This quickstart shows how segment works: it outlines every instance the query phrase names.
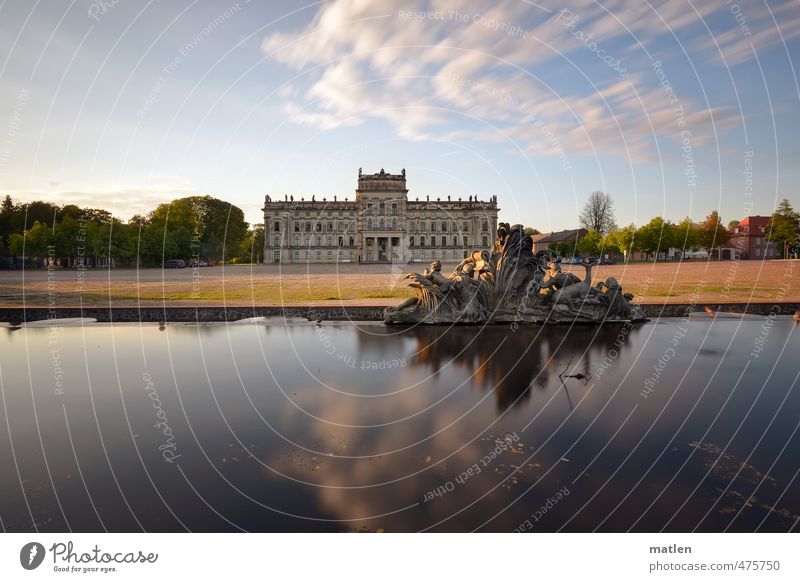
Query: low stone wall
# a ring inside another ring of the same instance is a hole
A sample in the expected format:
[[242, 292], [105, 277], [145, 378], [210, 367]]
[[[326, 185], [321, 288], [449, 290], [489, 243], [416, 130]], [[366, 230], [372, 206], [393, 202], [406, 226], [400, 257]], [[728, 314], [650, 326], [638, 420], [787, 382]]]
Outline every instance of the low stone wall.
[[[91, 318], [101, 322], [225, 322], [257, 317], [302, 318], [310, 320], [343, 321], [382, 321], [384, 306], [337, 306], [281, 307], [271, 306], [259, 307], [245, 306], [225, 307], [209, 306], [205, 307], [56, 307], [0, 308], [0, 321], [15, 325], [25, 322], [41, 321], [53, 318]], [[653, 319], [661, 317], [683, 317], [691, 312], [704, 311], [707, 307], [713, 312], [760, 315], [778, 314], [791, 315], [800, 309], [800, 303], [787, 303], [761, 302], [757, 303], [646, 304], [642, 304], [647, 316]]]

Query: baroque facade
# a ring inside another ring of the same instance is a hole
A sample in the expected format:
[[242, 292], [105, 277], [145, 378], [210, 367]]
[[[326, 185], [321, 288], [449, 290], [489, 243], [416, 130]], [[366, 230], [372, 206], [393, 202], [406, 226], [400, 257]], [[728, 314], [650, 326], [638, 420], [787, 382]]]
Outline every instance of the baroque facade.
[[305, 200], [286, 195], [282, 201], [266, 196], [264, 208], [265, 240], [264, 263], [393, 263], [426, 262], [436, 259], [445, 262], [459, 262], [475, 248], [487, 249], [493, 244], [497, 230], [497, 197], [493, 196], [487, 201], [479, 201], [477, 197], [436, 199], [409, 199], [404, 168], [400, 174], [388, 174], [383, 169], [374, 174], [365, 174], [359, 169], [358, 182], [354, 200], [339, 197]]

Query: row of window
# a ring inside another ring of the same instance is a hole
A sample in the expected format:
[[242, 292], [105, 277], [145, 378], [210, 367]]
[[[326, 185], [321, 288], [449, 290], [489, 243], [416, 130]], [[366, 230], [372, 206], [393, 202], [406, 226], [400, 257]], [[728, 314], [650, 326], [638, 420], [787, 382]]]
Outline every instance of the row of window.
[[[292, 245], [298, 247], [303, 243], [308, 247], [314, 246], [321, 247], [324, 242], [326, 246], [331, 247], [335, 244], [340, 247], [350, 246], [351, 247], [355, 246], [355, 240], [353, 236], [346, 237], [340, 236], [336, 237], [329, 235], [324, 237], [307, 235], [303, 238], [299, 235], [294, 235], [292, 239]], [[428, 246], [433, 247], [439, 246], [444, 247], [448, 247], [448, 236], [442, 236], [440, 237], [423, 235], [418, 237], [412, 236], [409, 237], [409, 247], [414, 247], [418, 244], [422, 247]], [[459, 237], [453, 235], [450, 239], [450, 246], [454, 247], [463, 246], [468, 246], [468, 236], [461, 237], [461, 244], [459, 244]], [[282, 236], [273, 236], [272, 241], [274, 247], [280, 247], [282, 244]], [[487, 235], [482, 235], [481, 240], [481, 245], [486, 248], [489, 242]]]
[[[325, 224], [318, 222], [313, 223], [309, 221], [305, 222], [297, 221], [293, 221], [293, 228], [294, 232], [334, 232], [336, 229], [339, 232], [346, 232], [352, 222], [345, 222], [341, 221], [335, 224], [332, 221]], [[455, 233], [459, 230], [456, 222], [449, 223], [445, 221], [440, 222], [434, 221], [430, 221], [429, 228], [431, 232], [436, 232], [439, 227], [442, 233], [450, 230]], [[374, 222], [370, 217], [367, 221], [367, 229], [372, 229], [375, 227], [383, 228], [389, 226], [396, 230], [397, 228], [397, 219], [393, 218], [390, 223], [382, 218]], [[410, 232], [425, 232], [428, 228], [428, 222], [424, 221], [409, 221]], [[273, 222], [273, 232], [281, 232], [281, 221], [277, 220]], [[482, 221], [481, 228], [482, 232], [489, 232], [489, 225], [488, 221]], [[462, 224], [462, 232], [469, 232], [469, 223], [465, 220]]]
[[[385, 202], [380, 202], [377, 207], [377, 215], [385, 215], [387, 208]], [[373, 203], [368, 202], [366, 206], [366, 215], [372, 215], [375, 209]], [[398, 203], [395, 202], [390, 204], [391, 215], [398, 215]]]
[[[458, 251], [454, 250], [449, 253], [446, 251], [429, 251], [421, 250], [419, 251], [411, 251], [408, 257], [412, 260], [433, 260], [435, 259], [446, 260], [450, 259], [457, 260], [468, 257], [468, 251]], [[314, 258], [321, 261], [323, 257], [322, 251], [318, 250], [312, 253], [312, 250], [299, 251], [295, 249], [292, 253], [292, 259], [296, 261], [301, 260], [301, 253], [303, 258], [307, 260]], [[353, 250], [346, 251], [338, 250], [335, 255], [337, 260], [354, 260], [355, 254]], [[366, 261], [374, 261], [378, 256], [372, 250], [368, 250], [366, 254]], [[273, 262], [280, 262], [281, 256], [281, 252], [277, 250], [273, 252]], [[324, 257], [331, 262], [334, 258], [334, 251], [328, 250]], [[400, 256], [395, 252], [392, 253], [394, 260], [399, 260]]]
[[[430, 246], [433, 247], [437, 246], [448, 247], [448, 238], [444, 236], [439, 237], [435, 236], [427, 237], [423, 235], [417, 239], [414, 235], [409, 237], [409, 247], [415, 247], [418, 241], [420, 247]], [[460, 246], [458, 236], [452, 236], [450, 240], [452, 247], [464, 246], [465, 247], [469, 245], [467, 236], [462, 237], [462, 243]], [[482, 246], [484, 247], [488, 246], [488, 235], [482, 235]]]

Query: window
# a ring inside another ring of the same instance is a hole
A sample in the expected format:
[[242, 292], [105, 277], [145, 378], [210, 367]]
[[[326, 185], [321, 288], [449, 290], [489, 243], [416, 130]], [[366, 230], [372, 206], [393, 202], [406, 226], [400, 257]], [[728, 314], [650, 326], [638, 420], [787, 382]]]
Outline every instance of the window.
[[321, 246], [322, 244], [322, 238], [321, 236], [317, 236], [316, 239], [316, 246]]
[[483, 232], [487, 232], [488, 230], [488, 221], [483, 221], [482, 224], [482, 230]]
[[413, 233], [414, 232], [416, 232], [416, 223], [412, 221], [409, 226], [409, 231]]
[[373, 210], [373, 204], [371, 203], [367, 203], [367, 207], [366, 211], [367, 215], [371, 215]]
[[322, 227], [321, 223], [316, 223], [315, 225], [315, 229], [317, 232], [321, 232], [322, 231]]
[[426, 222], [424, 221], [423, 220], [420, 224], [420, 232], [425, 232], [426, 230]]
[[338, 239], [338, 246], [341, 247], [342, 247], [344, 243], [343, 238], [344, 237], [339, 236]]
[[316, 251], [316, 256], [317, 260], [321, 259], [321, 251], [319, 250]]
[[294, 224], [294, 232], [300, 232], [301, 228], [300, 227], [300, 223], [297, 221], [295, 221]]
[[447, 228], [448, 228], [447, 222], [442, 222], [441, 224], [441, 228], [442, 232], [447, 232]]
[[452, 246], [454, 247], [458, 246], [458, 238], [457, 236], [453, 236], [452, 239]]
[[311, 224], [310, 222], [306, 222], [305, 225], [305, 231], [307, 232], [311, 232]]
[[349, 246], [354, 246], [354, 239], [355, 238], [351, 237], [349, 239]]
[[331, 260], [332, 258], [332, 250], [328, 250], [327, 252], [327, 256], [328, 260]]
[[469, 228], [469, 225], [467, 221], [464, 221], [462, 225], [463, 229], [464, 233], [468, 232]]
[[409, 241], [409, 246], [412, 247], [413, 247], [415, 242], [415, 238], [414, 236], [410, 236]]
[[397, 220], [393, 218], [391, 224], [392, 230], [397, 230]]
[[372, 230], [373, 226], [372, 219], [368, 219], [367, 222], [367, 230]]
[[273, 239], [273, 246], [280, 246], [281, 242], [281, 240], [280, 236], [274, 236]]
[[384, 215], [385, 213], [385, 204], [384, 202], [380, 202], [379, 205], [379, 213], [380, 215]]
[[436, 232], [436, 224], [435, 222], [431, 222], [431, 232]]
[[293, 258], [294, 260], [298, 260], [299, 258], [299, 251], [295, 250], [294, 252], [293, 250]]
[[310, 235], [306, 235], [305, 240], [306, 246], [310, 246], [311, 244], [311, 237]]
[[327, 239], [327, 246], [329, 246], [329, 247], [333, 245], [333, 238], [332, 236], [328, 236]]
[[468, 237], [464, 236], [463, 239], [463, 246], [468, 246]]
[[383, 218], [381, 218], [379, 222], [381, 230], [382, 229], [385, 227], [385, 222]]
[[396, 203], [392, 203], [391, 207], [391, 211], [393, 215], [396, 215], [398, 212], [398, 204]]
[[483, 247], [487, 247], [488, 245], [488, 237], [485, 235], [483, 235], [482, 238], [482, 245]]
[[333, 223], [328, 223], [328, 232], [333, 232], [334, 228], [334, 227]]
[[420, 239], [420, 245], [424, 247], [426, 242], [426, 238], [425, 236], [421, 236]]
[[275, 221], [274, 224], [274, 230], [275, 232], [279, 232], [280, 230], [280, 223], [279, 221]]
[[299, 246], [300, 244], [300, 235], [295, 234], [293, 241], [294, 246]]

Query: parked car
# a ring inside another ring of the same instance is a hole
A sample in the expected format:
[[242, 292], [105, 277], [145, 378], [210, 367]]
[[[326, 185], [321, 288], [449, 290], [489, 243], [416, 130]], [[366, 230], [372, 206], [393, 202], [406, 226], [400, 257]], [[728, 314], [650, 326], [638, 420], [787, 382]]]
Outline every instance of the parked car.
[[615, 265], [616, 263], [616, 261], [612, 259], [608, 258], [609, 259], [601, 259], [600, 262], [601, 265]]
[[164, 269], [175, 268], [184, 268], [187, 266], [185, 261], [181, 259], [172, 259], [170, 260], [164, 261], [163, 266]]
[[205, 261], [197, 260], [199, 261], [193, 261], [191, 264], [192, 267], [208, 267], [209, 263]]

